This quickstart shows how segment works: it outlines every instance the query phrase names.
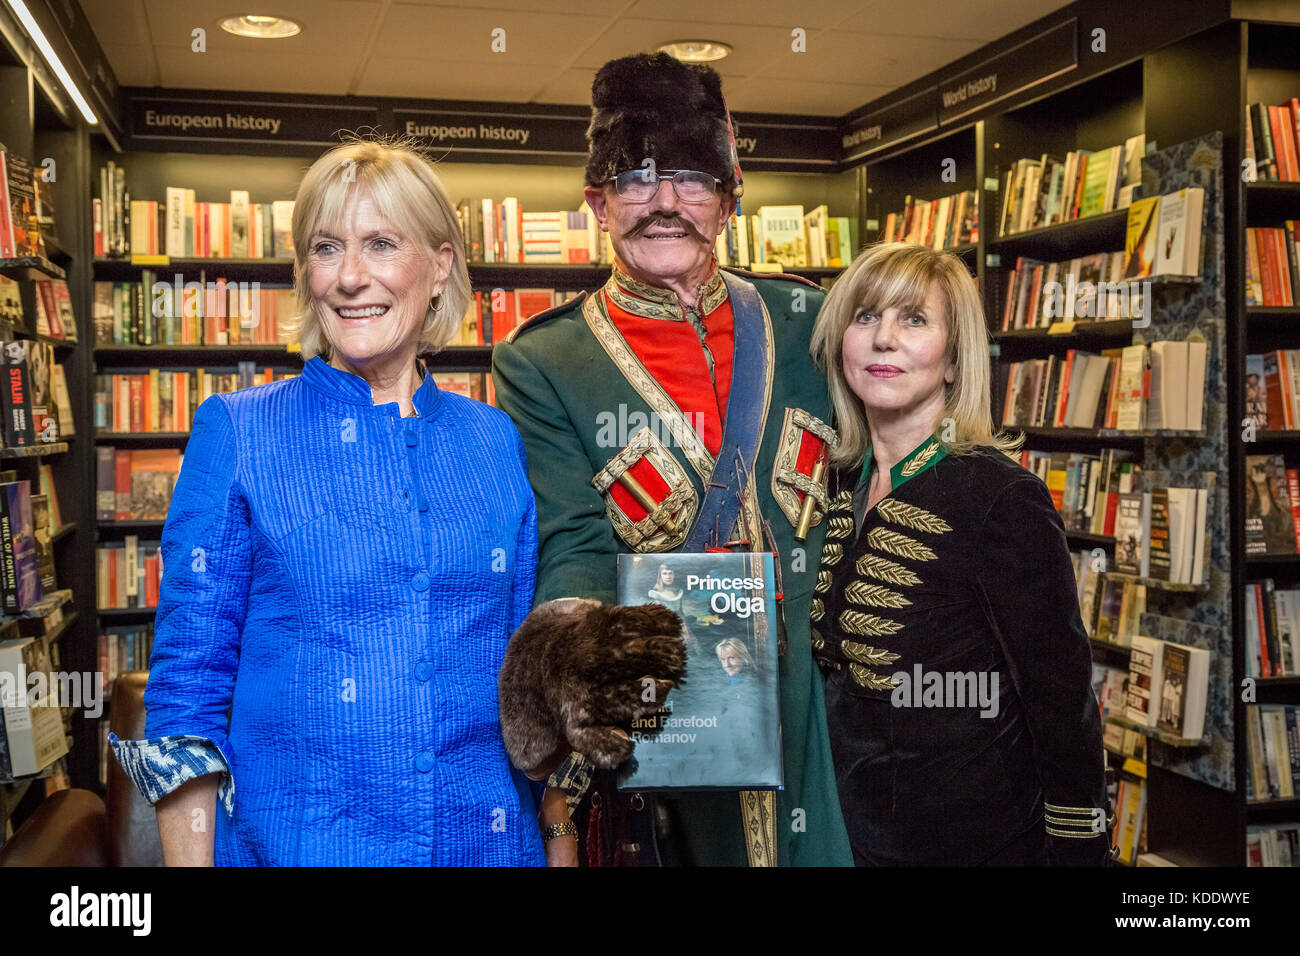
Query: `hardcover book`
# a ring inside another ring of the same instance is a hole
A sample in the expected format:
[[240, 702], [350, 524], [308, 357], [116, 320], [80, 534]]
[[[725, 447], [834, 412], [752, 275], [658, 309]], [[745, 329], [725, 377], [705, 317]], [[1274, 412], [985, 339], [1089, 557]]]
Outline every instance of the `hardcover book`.
[[3, 545], [3, 609], [5, 614], [15, 614], [26, 610], [43, 597], [39, 573], [37, 551], [31, 505], [30, 484], [25, 480], [0, 483], [0, 541]]
[[1127, 719], [1142, 726], [1155, 727], [1158, 720], [1162, 689], [1164, 642], [1141, 635], [1134, 635], [1132, 642], [1126, 711]]
[[43, 639], [18, 638], [0, 641], [0, 737], [4, 738], [0, 751], [0, 780], [8, 775], [17, 776], [37, 773], [68, 752], [61, 711], [56, 701], [50, 699], [50, 690], [55, 684], [50, 678], [50, 664]]
[[4, 444], [9, 447], [30, 446], [35, 442], [35, 433], [33, 428], [28, 365], [28, 340], [5, 341], [1, 350], [3, 358], [4, 383], [0, 391], [0, 404], [3, 408], [4, 418]]
[[770, 789], [784, 786], [778, 684], [778, 642], [773, 556], [769, 553], [717, 553], [618, 555], [618, 602], [625, 605], [660, 603], [682, 616], [687, 655], [686, 677], [669, 693], [660, 712], [636, 721], [630, 731], [635, 744], [635, 769], [619, 786], [628, 790]]
[[1151, 517], [1151, 493], [1136, 492], [1119, 495], [1115, 527], [1116, 569], [1123, 573], [1146, 577], [1149, 571], [1149, 536]]
[[33, 169], [30, 160], [8, 151], [5, 155], [5, 165], [10, 216], [9, 233], [12, 243], [12, 257], [19, 258], [45, 255], [38, 224], [35, 184]]
[[1153, 275], [1157, 250], [1157, 224], [1161, 199], [1156, 197], [1134, 201], [1128, 208], [1125, 248], [1124, 278], [1144, 278]]
[[808, 267], [807, 245], [804, 231], [803, 206], [763, 206], [759, 210], [764, 246], [764, 261], [777, 264], [783, 268]]
[[1297, 552], [1296, 537], [1286, 482], [1285, 462], [1282, 455], [1247, 455], [1246, 460], [1246, 498], [1245, 525], [1247, 554], [1293, 554]]
[[14, 330], [24, 331], [28, 328], [26, 323], [20, 296], [18, 281], [0, 275], [0, 321], [6, 323]]
[[1166, 642], [1163, 649], [1163, 671], [1157, 728], [1178, 737], [1199, 740], [1203, 732], [1208, 683], [1209, 654], [1207, 650]]

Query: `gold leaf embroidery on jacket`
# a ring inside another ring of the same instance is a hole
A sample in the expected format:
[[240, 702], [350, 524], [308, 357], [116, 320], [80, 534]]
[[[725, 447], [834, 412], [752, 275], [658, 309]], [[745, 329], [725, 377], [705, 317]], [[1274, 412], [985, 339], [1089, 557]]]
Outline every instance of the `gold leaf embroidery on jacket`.
[[839, 561], [843, 554], [843, 545], [837, 542], [825, 542], [821, 560], [823, 565], [834, 565]]
[[916, 455], [901, 471], [901, 475], [906, 478], [914, 475], [929, 462], [929, 461], [939, 450], [941, 445], [936, 441], [932, 441], [924, 450]]
[[853, 634], [864, 636], [879, 636], [892, 634], [897, 632], [903, 628], [900, 623], [884, 619], [875, 615], [852, 610], [844, 610], [839, 617], [839, 622], [843, 629]]
[[834, 511], [852, 511], [852, 492], [848, 490], [840, 490], [834, 497], [830, 499], [829, 510]]
[[824, 568], [819, 570], [815, 587], [815, 592], [823, 594], [829, 591], [832, 583], [832, 573], [827, 569]]
[[819, 651], [823, 650], [825, 645], [824, 639], [817, 629], [810, 629], [810, 638], [811, 644], [814, 650]]
[[868, 544], [872, 547], [917, 561], [927, 561], [936, 559], [936, 554], [928, 547], [903, 534], [881, 527], [875, 527], [868, 534]]
[[849, 663], [849, 671], [854, 680], [860, 685], [873, 690], [892, 690], [894, 686], [892, 679], [876, 673], [859, 664]]
[[944, 520], [920, 507], [886, 497], [881, 500], [876, 506], [878, 513], [891, 523], [901, 525], [916, 530], [937, 534], [949, 532], [953, 529]]
[[816, 622], [820, 622], [823, 618], [825, 614], [824, 604], [820, 598], [813, 598], [810, 607], [810, 620]]
[[878, 555], [868, 553], [860, 556], [856, 563], [857, 572], [899, 586], [914, 586], [921, 584], [921, 579], [912, 571], [896, 563]]
[[840, 646], [844, 655], [852, 661], [859, 664], [878, 667], [883, 667], [899, 659], [900, 655], [894, 652], [847, 640], [843, 640]]
[[827, 520], [826, 538], [831, 539], [840, 539], [848, 537], [853, 533], [854, 523], [852, 516], [833, 514]]
[[855, 603], [879, 607], [900, 608], [913, 603], [899, 593], [883, 586], [871, 584], [865, 581], [855, 580], [846, 585], [844, 592], [846, 599]]

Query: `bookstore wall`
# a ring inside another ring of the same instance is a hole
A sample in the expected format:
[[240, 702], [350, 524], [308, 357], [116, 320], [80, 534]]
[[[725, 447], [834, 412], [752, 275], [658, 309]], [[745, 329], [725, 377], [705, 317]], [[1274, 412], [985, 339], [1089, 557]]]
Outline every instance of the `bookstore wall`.
[[[847, 117], [737, 116], [762, 144], [747, 160], [741, 210], [717, 244], [720, 262], [754, 271], [793, 271], [828, 286], [865, 243], [894, 239], [954, 251], [968, 266], [987, 308], [996, 423], [1025, 436], [1019, 462], [1044, 480], [1061, 515], [1073, 554], [1113, 779], [1116, 855], [1123, 865], [1300, 866], [1300, 263], [1300, 21], [1224, 19], [1216, 4], [1189, 4], [1179, 16], [1153, 15], [1096, 52], [1093, 29], [1120, 16], [1118, 3], [1075, 3]], [[194, 411], [205, 397], [295, 375], [302, 363], [283, 327], [293, 312], [290, 218], [299, 177], [340, 126], [402, 130], [402, 115], [436, 117], [452, 103], [361, 103], [345, 125], [327, 99], [241, 96], [248, 108], [294, 112], [311, 142], [294, 145], [254, 136], [239, 144], [148, 134], [139, 121], [145, 109], [219, 110], [220, 93], [115, 89], [113, 122], [93, 129], [80, 120], [21, 37], [8, 30], [1, 66], [0, 351], [5, 367], [0, 534], [5, 552], [0, 670], [94, 673], [104, 706], [6, 708], [0, 739], [0, 840], [57, 787], [104, 788], [113, 679], [147, 667], [161, 570], [160, 536]], [[554, 110], [555, 150], [510, 161], [451, 146], [436, 167], [457, 207], [476, 295], [451, 346], [429, 360], [440, 386], [491, 403], [490, 349], [527, 317], [604, 283], [613, 251], [580, 200], [583, 110]], [[943, 92], [995, 69], [1000, 95], [953, 102]]]

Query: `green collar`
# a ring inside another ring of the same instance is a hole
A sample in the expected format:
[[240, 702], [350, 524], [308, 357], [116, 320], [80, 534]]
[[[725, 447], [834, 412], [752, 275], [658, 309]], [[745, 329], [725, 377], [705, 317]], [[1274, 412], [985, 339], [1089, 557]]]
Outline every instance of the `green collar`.
[[[890, 476], [891, 482], [890, 491], [897, 489], [901, 484], [931, 467], [947, 455], [945, 446], [934, 436], [928, 438], [891, 469]], [[859, 484], [865, 483], [869, 478], [873, 462], [873, 451], [868, 445], [860, 474]]]

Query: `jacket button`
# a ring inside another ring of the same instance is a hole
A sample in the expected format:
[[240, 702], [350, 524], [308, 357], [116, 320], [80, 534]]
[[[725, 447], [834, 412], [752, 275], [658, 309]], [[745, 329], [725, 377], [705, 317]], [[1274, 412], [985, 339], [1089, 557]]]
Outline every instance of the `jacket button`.
[[411, 585], [414, 590], [419, 591], [424, 591], [428, 589], [431, 583], [429, 575], [423, 571], [419, 571], [411, 578]]
[[432, 667], [430, 663], [426, 661], [422, 661], [416, 664], [414, 673], [417, 679], [421, 681], [428, 681], [432, 675]]
[[422, 752], [416, 755], [414, 763], [417, 770], [422, 773], [428, 773], [434, 768], [434, 757], [428, 752]]
[[418, 442], [417, 434], [412, 430], [407, 430], [405, 433], [405, 442], [408, 447], [415, 447]]

